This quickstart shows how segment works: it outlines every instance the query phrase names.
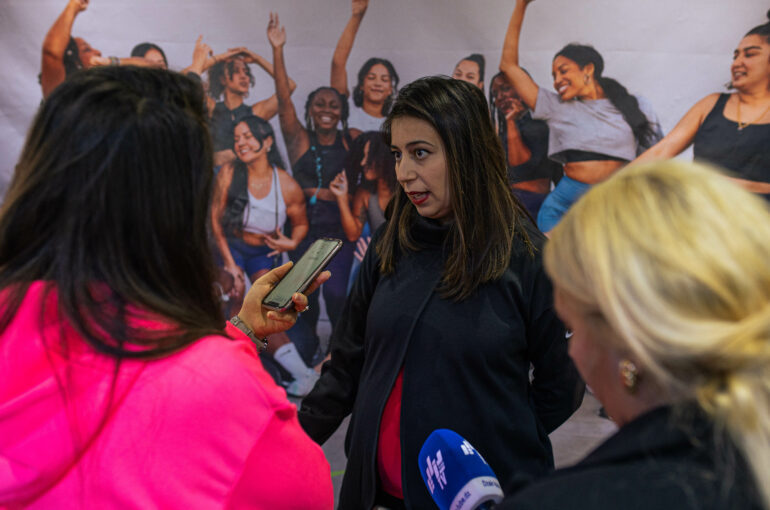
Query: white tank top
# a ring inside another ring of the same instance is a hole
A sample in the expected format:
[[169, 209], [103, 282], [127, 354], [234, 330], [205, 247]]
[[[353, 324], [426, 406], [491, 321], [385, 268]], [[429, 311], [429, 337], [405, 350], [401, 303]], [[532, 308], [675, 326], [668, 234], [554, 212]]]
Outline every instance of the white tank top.
[[273, 181], [269, 192], [264, 198], [260, 199], [255, 198], [250, 191], [248, 192], [249, 204], [244, 210], [243, 225], [243, 231], [258, 234], [263, 234], [267, 235], [272, 233], [278, 228], [283, 226], [286, 220], [286, 207], [282, 195], [281, 187], [277, 169], [273, 166]]

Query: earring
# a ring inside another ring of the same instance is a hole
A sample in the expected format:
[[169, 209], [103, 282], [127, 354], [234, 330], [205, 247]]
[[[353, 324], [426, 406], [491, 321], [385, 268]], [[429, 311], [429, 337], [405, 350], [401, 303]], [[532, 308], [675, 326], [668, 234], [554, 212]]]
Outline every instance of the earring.
[[584, 84], [588, 84], [590, 80], [590, 76], [588, 74], [584, 74]]
[[622, 379], [623, 384], [629, 393], [635, 393], [639, 377], [639, 372], [637, 366], [631, 361], [627, 359], [624, 359], [619, 362], [618, 368]]

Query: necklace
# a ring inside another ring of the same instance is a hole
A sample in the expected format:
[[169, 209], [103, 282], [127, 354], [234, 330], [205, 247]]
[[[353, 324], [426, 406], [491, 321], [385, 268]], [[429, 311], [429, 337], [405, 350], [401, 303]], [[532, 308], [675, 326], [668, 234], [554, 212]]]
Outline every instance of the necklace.
[[763, 118], [770, 110], [770, 105], [756, 118], [752, 121], [746, 122], [742, 122], [741, 119], [740, 109], [741, 101], [738, 97], [737, 108], [737, 118], [738, 130], [741, 131], [745, 128], [755, 123]]
[[322, 179], [323, 171], [321, 155], [318, 152], [316, 146], [317, 140], [315, 140], [315, 134], [313, 134], [313, 139], [311, 145], [311, 151], [314, 157], [315, 162], [315, 166], [318, 182], [314, 194], [310, 198], [308, 203], [312, 206], [316, 205], [317, 200], [317, 196], [322, 186]]

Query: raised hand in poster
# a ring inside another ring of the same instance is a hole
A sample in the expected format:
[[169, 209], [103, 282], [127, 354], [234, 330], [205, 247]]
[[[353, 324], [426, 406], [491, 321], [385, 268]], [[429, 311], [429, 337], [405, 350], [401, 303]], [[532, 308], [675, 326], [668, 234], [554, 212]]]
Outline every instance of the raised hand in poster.
[[356, 17], [363, 17], [368, 7], [369, 0], [352, 0], [352, 16]]
[[278, 14], [271, 11], [267, 31], [268, 40], [273, 48], [279, 48], [284, 46], [286, 42], [286, 34], [285, 27], [280, 25]]

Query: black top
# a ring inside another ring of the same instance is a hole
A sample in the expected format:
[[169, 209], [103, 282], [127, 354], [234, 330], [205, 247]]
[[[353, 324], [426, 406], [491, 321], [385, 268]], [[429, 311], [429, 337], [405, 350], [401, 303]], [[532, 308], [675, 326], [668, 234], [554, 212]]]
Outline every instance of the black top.
[[649, 412], [628, 423], [575, 466], [557, 471], [507, 498], [495, 510], [592, 510], [615, 509], [633, 510], [664, 509], [691, 510], [761, 510], [760, 499], [747, 467], [737, 454], [729, 439], [716, 433], [707, 418], [692, 407], [676, 417], [670, 407], [661, 407]]
[[228, 109], [223, 101], [216, 104], [212, 113], [209, 125], [212, 138], [214, 151], [220, 151], [234, 148], [234, 137], [233, 133], [235, 125], [246, 116], [253, 115], [251, 107], [243, 104], [232, 110]]
[[319, 187], [318, 163], [320, 163], [320, 177], [321, 183], [320, 188], [327, 188], [339, 172], [345, 169], [348, 151], [343, 141], [343, 132], [338, 130], [334, 142], [330, 145], [320, 145], [314, 133], [310, 133], [310, 147], [292, 166], [294, 178], [302, 189]]
[[[523, 141], [531, 153], [531, 158], [523, 164], [508, 167], [508, 174], [509, 184], [513, 184], [536, 179], [547, 178], [557, 182], [563, 174], [562, 165], [548, 158], [548, 144], [549, 130], [546, 121], [532, 119], [530, 112], [526, 112], [523, 116], [516, 120], [516, 125]], [[507, 142], [505, 138], [506, 134], [504, 132], [500, 135], [507, 154]]]
[[700, 126], [694, 139], [694, 155], [695, 159], [717, 165], [734, 172], [738, 177], [748, 180], [763, 182], [770, 182], [770, 124], [757, 124], [746, 126], [743, 130], [738, 130], [738, 124], [724, 117], [724, 107], [731, 94], [724, 93], [720, 95], [714, 107]]
[[[461, 434], [479, 449], [504, 483], [516, 477], [530, 478], [542, 476], [554, 466], [548, 434], [569, 417], [578, 405], [584, 388], [568, 355], [564, 327], [554, 313], [551, 285], [543, 269], [541, 251], [545, 238], [531, 225], [527, 231], [537, 250], [531, 255], [520, 236], [516, 235], [509, 267], [500, 279], [481, 286], [473, 296], [459, 303], [441, 298], [435, 290], [442, 273], [447, 228], [434, 221], [419, 217], [413, 229], [423, 249], [400, 255], [393, 274], [380, 275], [376, 248], [385, 226], [376, 232], [331, 339], [331, 360], [325, 364], [319, 382], [302, 403], [299, 421], [312, 438], [322, 444], [352, 411], [345, 446], [348, 459], [339, 501], [339, 509], [367, 509], [373, 506], [379, 478], [375, 464], [381, 416], [399, 371], [403, 368], [403, 389], [400, 420], [403, 488], [407, 508], [434, 508], [434, 503], [422, 480], [417, 460], [419, 451], [429, 434], [439, 428], [449, 428]], [[534, 367], [533, 380], [529, 378], [530, 363]]]

